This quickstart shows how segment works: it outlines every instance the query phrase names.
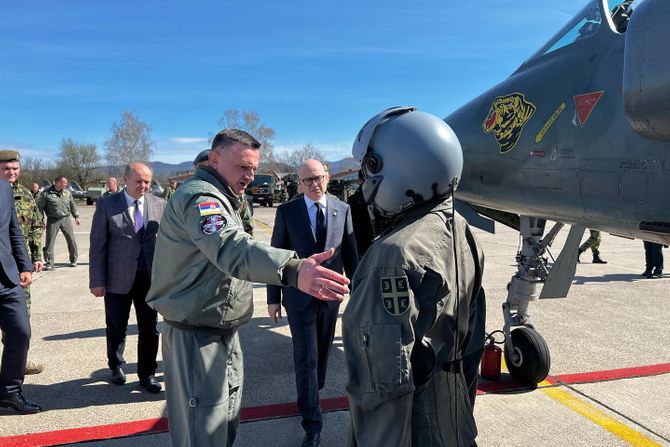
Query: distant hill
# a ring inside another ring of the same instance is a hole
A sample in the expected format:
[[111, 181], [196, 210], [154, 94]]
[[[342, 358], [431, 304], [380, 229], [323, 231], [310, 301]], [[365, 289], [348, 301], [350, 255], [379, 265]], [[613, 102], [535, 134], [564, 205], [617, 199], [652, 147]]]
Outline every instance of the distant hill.
[[358, 170], [360, 167], [359, 163], [352, 157], [348, 157], [338, 161], [326, 162], [328, 166], [329, 172], [332, 174], [336, 174], [342, 172], [354, 170]]
[[150, 162], [150, 164], [152, 169], [155, 174], [167, 176], [172, 175], [178, 172], [187, 171], [193, 169], [193, 161], [187, 161], [177, 164], [164, 163], [159, 161]]

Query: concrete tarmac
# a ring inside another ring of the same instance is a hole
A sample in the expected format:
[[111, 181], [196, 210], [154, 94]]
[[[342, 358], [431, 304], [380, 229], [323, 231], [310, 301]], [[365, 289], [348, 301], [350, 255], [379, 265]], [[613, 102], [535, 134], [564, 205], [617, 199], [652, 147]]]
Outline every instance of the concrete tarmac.
[[[647, 279], [640, 275], [644, 268], [644, 252], [641, 241], [624, 239], [604, 234], [600, 253], [609, 264], [590, 264], [590, 253], [584, 253], [568, 298], [531, 303], [531, 318], [551, 349], [550, 377], [536, 388], [519, 387], [505, 372], [497, 383], [481, 380], [475, 413], [479, 431], [478, 446], [670, 446], [670, 353], [667, 334], [670, 311], [670, 277]], [[42, 374], [25, 377], [24, 394], [46, 410], [37, 415], [17, 415], [12, 410], [0, 409], [0, 446], [76, 445], [97, 446], [169, 446], [164, 392], [153, 396], [137, 386], [136, 365], [137, 328], [132, 311], [126, 350], [128, 381], [123, 387], [110, 384], [105, 352], [105, 323], [103, 301], [88, 292], [88, 254], [90, 225], [94, 207], [80, 206], [81, 225], [75, 228], [80, 255], [78, 267], [67, 267], [67, 250], [63, 235], [58, 237], [55, 250], [56, 270], [34, 275], [32, 317], [33, 334], [29, 359], [45, 364]], [[245, 380], [242, 421], [236, 446], [299, 446], [303, 436], [295, 405], [295, 385], [290, 334], [286, 318], [276, 325], [267, 317], [264, 286], [254, 286], [255, 318], [240, 330], [245, 357]], [[506, 284], [516, 269], [514, 260], [519, 242], [518, 234], [498, 224], [496, 235], [476, 231], [486, 255], [484, 285], [487, 292], [487, 332], [502, 328], [501, 305], [506, 297]], [[325, 388], [321, 395], [326, 412], [321, 446], [344, 446], [349, 420], [345, 397], [346, 373], [339, 326]], [[275, 208], [255, 207], [256, 238], [269, 242]], [[557, 256], [566, 235], [560, 234], [551, 251]], [[158, 378], [163, 381], [160, 352]]]

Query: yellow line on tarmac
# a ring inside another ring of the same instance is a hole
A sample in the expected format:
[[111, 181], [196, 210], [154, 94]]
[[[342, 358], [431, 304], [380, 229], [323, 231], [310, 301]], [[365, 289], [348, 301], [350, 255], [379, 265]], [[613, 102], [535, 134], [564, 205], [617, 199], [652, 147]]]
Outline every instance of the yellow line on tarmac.
[[258, 220], [254, 219], [254, 227], [260, 227], [265, 230], [271, 232], [272, 232], [272, 227], [271, 227], [264, 223]]
[[642, 447], [661, 446], [659, 444], [637, 431], [616, 420], [597, 408], [580, 399], [574, 395], [566, 391], [556, 387], [551, 387], [549, 382], [543, 381], [537, 386], [550, 386], [540, 390], [557, 401], [602, 427], [631, 445], [637, 447]]
[[[550, 397], [610, 432], [635, 447], [660, 447], [662, 446], [641, 433], [631, 428], [611, 417], [601, 410], [574, 395], [562, 389], [557, 385], [545, 380], [541, 382], [537, 385], [538, 389]], [[504, 358], [501, 361], [503, 369], [507, 370]]]

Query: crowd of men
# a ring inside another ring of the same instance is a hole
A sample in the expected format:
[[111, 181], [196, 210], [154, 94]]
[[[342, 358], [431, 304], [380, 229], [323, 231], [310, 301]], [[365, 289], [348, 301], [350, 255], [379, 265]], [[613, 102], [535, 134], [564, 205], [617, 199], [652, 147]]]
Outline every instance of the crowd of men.
[[[268, 315], [276, 322], [286, 309], [293, 345], [297, 398], [305, 434], [302, 446], [318, 446], [323, 423], [318, 392], [324, 385], [339, 306], [347, 294], [351, 296], [343, 316], [343, 342], [349, 380], [346, 387], [351, 409], [350, 445], [474, 445], [476, 434], [473, 410], [478, 365], [484, 342], [483, 254], [465, 221], [453, 210], [452, 195], [461, 176], [462, 156], [459, 140], [441, 119], [412, 108], [391, 108], [372, 118], [361, 130], [353, 146], [353, 155], [361, 165], [362, 186], [351, 206], [326, 193], [329, 177], [320, 161], [306, 159], [297, 171], [299, 194], [277, 208], [271, 246], [253, 239], [251, 214], [243, 194], [258, 169], [260, 144], [250, 133], [226, 128], [215, 136], [210, 149], [196, 156], [194, 176], [178, 187], [171, 187], [166, 200], [147, 194], [153, 175], [148, 165], [138, 162], [127, 165], [121, 192], [116, 179], [109, 178], [109, 192], [97, 203], [91, 231], [89, 286], [93, 296], [104, 298], [109, 382], [120, 385], [126, 382], [124, 351], [129, 313], [134, 306], [138, 322], [138, 374], [140, 386], [152, 394], [163, 391], [155, 376], [158, 344], [157, 313], [163, 317], [162, 352], [171, 440], [174, 446], [233, 445], [237, 434], [242, 396], [244, 368], [238, 330], [253, 315], [253, 282], [268, 284]], [[24, 398], [21, 390], [30, 334], [24, 290], [30, 283], [30, 273], [41, 269], [42, 214], [47, 217], [46, 268], [54, 268], [53, 240], [60, 229], [67, 239], [70, 265], [76, 266], [78, 253], [72, 233], [72, 218], [78, 224], [78, 212], [63, 176], [35, 200], [27, 189], [20, 197], [32, 200], [35, 223], [18, 235], [17, 207], [2, 215], [0, 243], [13, 262], [3, 262], [0, 315], [3, 331], [14, 335], [5, 338], [0, 378], [0, 405], [28, 414], [42, 409]], [[5, 310], [8, 306], [22, 317], [11, 320]], [[170, 259], [169, 263], [154, 264], [153, 258]], [[436, 408], [433, 402], [446, 402], [445, 408]], [[28, 228], [37, 242], [29, 242]]]

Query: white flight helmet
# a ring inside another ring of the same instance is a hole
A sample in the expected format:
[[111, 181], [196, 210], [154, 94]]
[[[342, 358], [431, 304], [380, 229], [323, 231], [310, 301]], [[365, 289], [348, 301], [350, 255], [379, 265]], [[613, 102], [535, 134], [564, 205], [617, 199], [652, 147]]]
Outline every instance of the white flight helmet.
[[359, 132], [352, 149], [353, 156], [360, 164], [365, 181], [361, 187], [364, 199], [368, 204], [372, 204], [383, 217], [392, 217], [416, 205], [435, 198], [447, 197], [453, 193], [461, 176], [463, 164], [463, 156], [460, 142], [451, 128], [441, 119], [433, 115], [419, 111], [413, 107], [394, 107], [385, 110], [368, 121]]

